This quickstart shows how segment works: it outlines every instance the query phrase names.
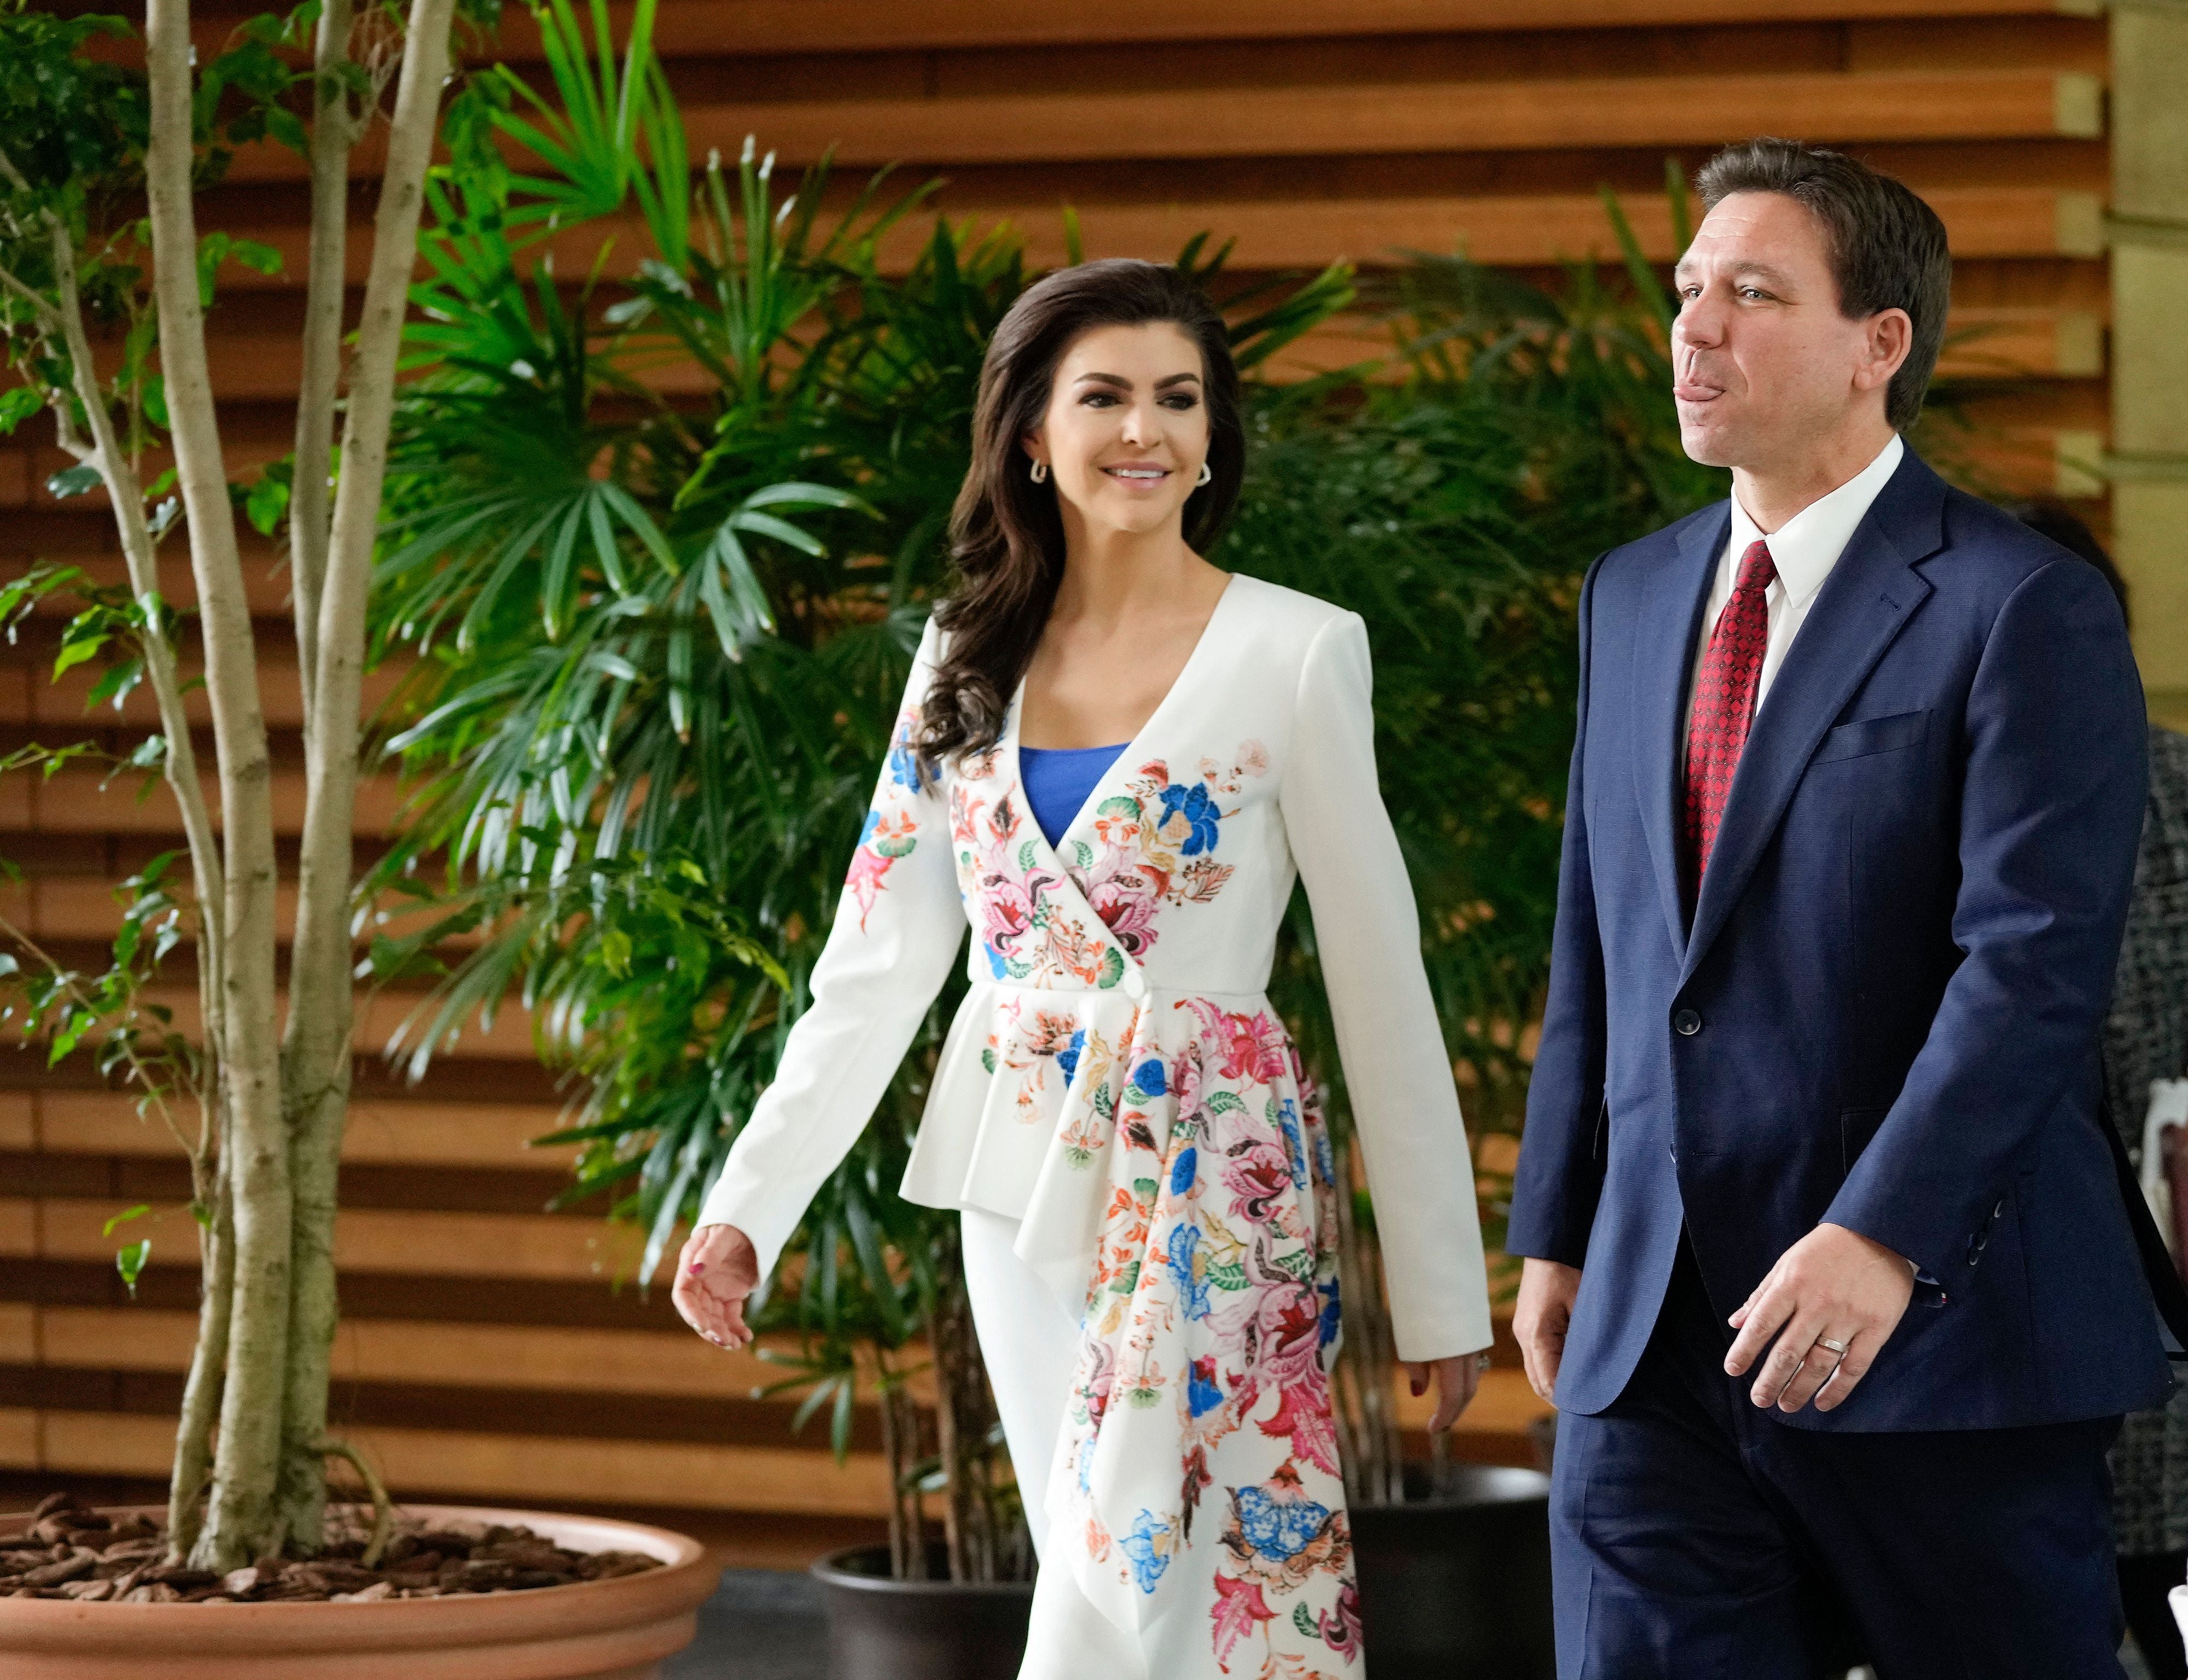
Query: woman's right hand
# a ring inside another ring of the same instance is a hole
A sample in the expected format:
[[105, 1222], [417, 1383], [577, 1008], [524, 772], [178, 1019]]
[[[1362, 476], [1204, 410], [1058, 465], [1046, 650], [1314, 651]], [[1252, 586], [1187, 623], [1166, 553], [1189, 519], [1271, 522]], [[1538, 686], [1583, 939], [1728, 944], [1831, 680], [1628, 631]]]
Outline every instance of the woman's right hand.
[[736, 1226], [713, 1224], [695, 1229], [680, 1254], [672, 1298], [678, 1312], [702, 1337], [725, 1349], [742, 1348], [754, 1339], [744, 1319], [745, 1302], [760, 1282], [755, 1249], [748, 1237]]

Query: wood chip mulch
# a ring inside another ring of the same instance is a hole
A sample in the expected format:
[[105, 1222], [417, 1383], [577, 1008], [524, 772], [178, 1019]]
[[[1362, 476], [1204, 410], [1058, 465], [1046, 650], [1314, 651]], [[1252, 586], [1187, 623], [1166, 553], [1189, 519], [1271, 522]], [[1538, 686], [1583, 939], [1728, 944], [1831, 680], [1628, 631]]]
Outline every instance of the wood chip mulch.
[[578, 1553], [562, 1548], [525, 1527], [447, 1522], [434, 1525], [398, 1517], [394, 1535], [377, 1568], [361, 1564], [368, 1537], [362, 1529], [331, 1523], [328, 1544], [318, 1557], [307, 1560], [268, 1558], [222, 1575], [167, 1561], [164, 1525], [140, 1516], [112, 1520], [62, 1492], [42, 1501], [25, 1533], [0, 1538], [0, 1596], [139, 1603], [355, 1602], [541, 1589], [633, 1574], [663, 1566], [657, 1558], [630, 1552]]

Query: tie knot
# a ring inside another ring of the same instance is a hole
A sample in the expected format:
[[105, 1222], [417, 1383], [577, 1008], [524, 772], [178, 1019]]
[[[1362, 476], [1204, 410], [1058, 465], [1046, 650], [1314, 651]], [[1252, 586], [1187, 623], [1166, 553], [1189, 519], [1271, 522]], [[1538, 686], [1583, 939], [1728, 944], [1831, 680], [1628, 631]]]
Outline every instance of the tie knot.
[[1740, 590], [1764, 591], [1776, 578], [1775, 567], [1765, 540], [1758, 539], [1749, 545], [1743, 555], [1735, 588]]

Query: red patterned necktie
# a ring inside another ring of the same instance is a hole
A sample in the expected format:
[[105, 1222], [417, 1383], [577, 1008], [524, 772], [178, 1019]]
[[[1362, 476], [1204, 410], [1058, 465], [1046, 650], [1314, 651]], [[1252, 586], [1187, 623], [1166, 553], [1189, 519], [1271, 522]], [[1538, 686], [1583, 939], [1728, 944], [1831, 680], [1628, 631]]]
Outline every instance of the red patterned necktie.
[[1744, 552], [1734, 591], [1719, 616], [1700, 662], [1689, 723], [1685, 771], [1685, 838], [1691, 878], [1699, 885], [1714, 844], [1735, 771], [1751, 724], [1769, 632], [1766, 591], [1777, 575], [1766, 542], [1757, 539]]

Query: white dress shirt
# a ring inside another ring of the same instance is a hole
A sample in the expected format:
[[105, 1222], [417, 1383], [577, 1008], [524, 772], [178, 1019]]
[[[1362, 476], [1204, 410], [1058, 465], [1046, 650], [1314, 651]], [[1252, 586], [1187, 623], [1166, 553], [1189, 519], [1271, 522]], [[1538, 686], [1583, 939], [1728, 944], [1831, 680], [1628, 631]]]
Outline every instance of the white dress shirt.
[[1720, 559], [1689, 672], [1687, 715], [1691, 718], [1695, 679], [1716, 623], [1734, 590], [1741, 557], [1754, 541], [1766, 540], [1778, 575], [1766, 592], [1769, 631], [1755, 702], [1757, 716], [1791, 645], [1822, 587], [1864, 516], [1899, 465], [1904, 454], [1904, 444], [1896, 432], [1869, 465], [1843, 484], [1808, 505], [1767, 538], [1733, 493], [1729, 538]]

